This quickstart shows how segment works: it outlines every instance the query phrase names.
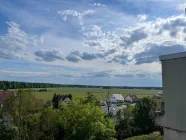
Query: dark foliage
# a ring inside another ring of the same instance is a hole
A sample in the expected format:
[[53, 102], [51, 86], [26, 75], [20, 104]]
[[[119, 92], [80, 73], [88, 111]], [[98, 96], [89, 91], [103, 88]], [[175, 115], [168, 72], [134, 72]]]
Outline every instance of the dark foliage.
[[124, 117], [125, 115], [124, 119], [121, 119], [117, 124], [115, 128], [117, 133], [117, 139], [120, 140], [125, 139], [129, 137], [140, 135], [147, 134], [151, 133], [155, 131], [159, 131], [163, 136], [163, 128], [155, 124], [155, 111], [157, 107], [157, 101], [152, 98], [144, 98], [137, 103], [131, 115], [130, 113], [126, 111]]
[[52, 104], [54, 109], [59, 109], [59, 104], [61, 100], [65, 97], [68, 97], [71, 101], [72, 99], [72, 95], [71, 94], [63, 95], [58, 94], [58, 96], [55, 92], [52, 99]]
[[113, 88], [124, 89], [138, 89], [155, 90], [162, 90], [162, 87], [136, 87], [120, 86], [101, 86], [85, 85], [65, 85], [59, 84], [43, 83], [37, 83], [25, 82], [9, 81], [0, 81], [0, 89], [5, 90], [9, 89], [13, 89], [30, 88], [52, 88], [63, 87], [67, 87], [76, 88], [74, 87], [83, 88], [98, 88], [109, 89]]

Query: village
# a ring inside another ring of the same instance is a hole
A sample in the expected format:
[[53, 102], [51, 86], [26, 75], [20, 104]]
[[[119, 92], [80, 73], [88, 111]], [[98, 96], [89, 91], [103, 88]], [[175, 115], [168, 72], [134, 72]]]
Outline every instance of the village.
[[[107, 98], [104, 98], [100, 100], [100, 105], [102, 109], [106, 114], [110, 114], [112, 117], [113, 121], [116, 121], [117, 117], [117, 113], [122, 110], [127, 108], [130, 104], [130, 106], [135, 106], [138, 101], [139, 103], [140, 99], [134, 94], [128, 94], [127, 96], [123, 97], [122, 94], [113, 94]], [[53, 100], [52, 98], [49, 106], [54, 107], [54, 98], [59, 98], [59, 101], [63, 104], [70, 104], [72, 101], [72, 97], [69, 93], [69, 95], [56, 95], [54, 92]], [[16, 96], [16, 92], [15, 91], [11, 91], [7, 90], [9, 91], [0, 91], [0, 107], [3, 107], [3, 103], [8, 99], [13, 96]], [[163, 96], [162, 92], [159, 92], [153, 96], [157, 97], [155, 98], [159, 98], [162, 99], [163, 97]], [[35, 100], [40, 104], [45, 104], [43, 100], [38, 98], [38, 99]]]

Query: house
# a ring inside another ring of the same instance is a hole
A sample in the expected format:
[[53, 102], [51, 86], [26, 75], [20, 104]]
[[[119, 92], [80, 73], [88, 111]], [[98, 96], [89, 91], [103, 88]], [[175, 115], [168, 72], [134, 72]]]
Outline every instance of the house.
[[164, 140], [186, 140], [186, 118], [185, 120], [186, 111], [185, 106], [186, 108], [186, 103], [185, 98], [186, 100], [186, 52], [180, 52], [182, 53], [178, 53], [160, 56], [160, 58], [162, 66], [162, 74], [163, 94], [164, 104], [162, 104], [162, 111], [157, 113], [156, 119], [156, 123], [159, 125], [163, 127], [164, 133]]
[[139, 98], [135, 95], [127, 95], [124, 99], [125, 102], [131, 103], [135, 103], [139, 101]]
[[12, 96], [15, 96], [16, 95], [14, 91], [0, 91], [0, 107], [4, 107], [3, 106], [4, 101]]
[[111, 113], [112, 115], [112, 117], [113, 121], [116, 121], [117, 117], [117, 112], [126, 108], [127, 108], [127, 105], [121, 105], [113, 104], [108, 105], [110, 106], [106, 105], [102, 106], [103, 111], [105, 111], [107, 113]]
[[111, 99], [109, 99], [111, 103], [115, 104], [120, 103], [124, 103], [124, 99], [122, 95], [120, 94], [114, 94], [109, 98]]
[[65, 95], [61, 95], [61, 101], [66, 104], [70, 103], [71, 101], [69, 97]]

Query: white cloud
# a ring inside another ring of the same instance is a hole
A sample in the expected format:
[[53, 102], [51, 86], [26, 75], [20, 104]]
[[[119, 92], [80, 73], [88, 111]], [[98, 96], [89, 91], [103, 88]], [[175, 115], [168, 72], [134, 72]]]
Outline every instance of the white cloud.
[[177, 10], [184, 11], [186, 7], [186, 3], [181, 3], [183, 4], [178, 4], [176, 8]]
[[68, 16], [77, 17], [81, 26], [82, 25], [84, 24], [83, 21], [84, 17], [88, 15], [91, 15], [95, 13], [96, 12], [92, 10], [88, 10], [81, 12], [80, 12], [73, 10], [66, 10], [64, 11], [58, 11], [58, 15], [59, 14], [63, 16], [63, 20], [66, 21], [68, 18]]
[[7, 22], [8, 26], [8, 34], [4, 35], [5, 36], [0, 36], [0, 58], [11, 59], [17, 58], [21, 58], [23, 55], [23, 53], [21, 53], [29, 47], [32, 46], [37, 46], [42, 41], [36, 36], [30, 35], [25, 32], [24, 31], [20, 29], [20, 25], [14, 22]]
[[45, 49], [46, 50], [42, 50], [36, 51], [34, 54], [39, 58], [36, 60], [41, 61], [52, 62], [56, 60], [64, 60], [63, 55], [58, 49], [47, 50]]
[[31, 77], [36, 76], [45, 76], [50, 75], [46, 72], [37, 72], [23, 71], [9, 70], [0, 70], [1, 73], [7, 74], [11, 76], [22, 76], [24, 77], [33, 76]]
[[88, 4], [91, 6], [104, 7], [107, 5], [100, 3], [94, 3], [92, 4]]
[[137, 15], [137, 16], [140, 22], [141, 21], [145, 21], [148, 17], [148, 15], [144, 14], [140, 15]]
[[[127, 65], [132, 65], [136, 63], [140, 64], [145, 63], [152, 63], [158, 61], [158, 56], [163, 54], [177, 52], [182, 51], [186, 48], [185, 45], [185, 39], [186, 33], [185, 35], [186, 20], [184, 15], [180, 15], [178, 16], [173, 16], [165, 19], [159, 18], [154, 21], [144, 22], [135, 25], [127, 28], [120, 28], [110, 31], [105, 31], [100, 27], [95, 25], [84, 29], [83, 31], [84, 35], [84, 43], [89, 46], [96, 48], [98, 52], [102, 50], [106, 51], [106, 50], [115, 48], [114, 49], [118, 51], [104, 58], [105, 62], [109, 62]], [[136, 55], [138, 54], [146, 54], [144, 55]]]

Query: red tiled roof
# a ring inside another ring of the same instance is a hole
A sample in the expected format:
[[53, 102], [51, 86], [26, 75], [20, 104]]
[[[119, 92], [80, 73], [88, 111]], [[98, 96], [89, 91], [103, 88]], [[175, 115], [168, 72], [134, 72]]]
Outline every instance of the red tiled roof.
[[15, 95], [15, 92], [13, 91], [0, 91], [0, 103], [1, 105], [4, 101], [6, 99], [10, 97]]

